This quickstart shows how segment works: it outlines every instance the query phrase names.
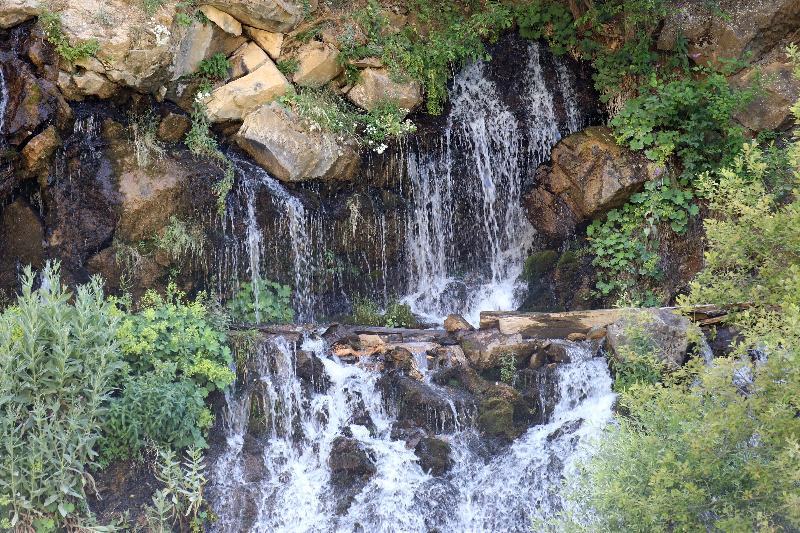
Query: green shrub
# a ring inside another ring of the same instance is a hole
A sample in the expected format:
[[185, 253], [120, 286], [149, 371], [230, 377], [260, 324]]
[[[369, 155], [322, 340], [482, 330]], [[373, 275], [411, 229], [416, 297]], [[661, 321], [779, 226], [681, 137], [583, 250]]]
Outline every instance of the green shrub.
[[293, 74], [298, 71], [299, 66], [299, 62], [295, 59], [288, 59], [286, 60], [281, 60], [276, 63], [276, 65], [279, 71], [286, 75]]
[[224, 79], [228, 77], [228, 71], [232, 66], [231, 62], [226, 57], [224, 53], [218, 53], [209, 58], [210, 59], [200, 61], [198, 65], [198, 74], [207, 78], [216, 79]]
[[397, 327], [412, 328], [417, 327], [417, 321], [407, 305], [402, 304], [395, 298], [390, 301], [384, 313], [378, 304], [369, 298], [356, 294], [353, 298], [353, 315], [348, 321], [358, 325], [378, 327]]
[[635, 385], [654, 385], [660, 381], [663, 367], [659, 357], [660, 348], [647, 327], [652, 320], [650, 315], [637, 313], [624, 329], [626, 341], [609, 359], [609, 366], [615, 373], [614, 389], [618, 392], [625, 392]]
[[114, 306], [104, 300], [101, 280], [95, 277], [88, 285], [78, 287], [71, 305], [71, 295], [61, 284], [58, 264], [47, 263], [42, 274], [43, 289], [33, 290], [35, 276], [29, 266], [25, 268], [22, 280], [22, 291], [16, 303], [0, 315], [0, 471], [0, 528], [31, 526], [31, 520], [52, 520], [56, 512], [63, 520], [73, 512], [77, 503], [84, 498], [83, 488], [87, 466], [93, 465], [96, 456], [95, 443], [99, 437], [114, 376], [122, 367], [117, 336], [121, 314]]
[[143, 308], [138, 314], [125, 317], [119, 332], [123, 357], [128, 364], [133, 375], [140, 375], [155, 370], [157, 363], [172, 362], [177, 364], [177, 377], [193, 380], [196, 385], [209, 391], [224, 389], [233, 381], [235, 376], [228, 367], [232, 362], [230, 350], [226, 345], [226, 332], [216, 330], [211, 321], [202, 293], [194, 302], [182, 303], [183, 295], [171, 282], [164, 298], [153, 291], [148, 291], [142, 299]]
[[290, 307], [291, 288], [287, 285], [281, 285], [275, 282], [258, 278], [255, 282], [244, 282], [228, 304], [230, 315], [233, 320], [248, 323], [290, 323], [294, 317], [294, 310]]
[[163, 449], [167, 447], [178, 451], [188, 446], [207, 448], [205, 434], [213, 419], [210, 410], [205, 406], [204, 399], [208, 394], [205, 388], [200, 387], [190, 378], [177, 376], [177, 363], [156, 361], [153, 370], [138, 376], [130, 376], [125, 382], [121, 395], [111, 400], [103, 437], [100, 443], [101, 456], [106, 463], [119, 458], [124, 459], [138, 452], [147, 442]]
[[53, 11], [43, 4], [39, 4], [39, 8], [40, 12], [38, 21], [45, 33], [45, 37], [50, 43], [54, 45], [56, 50], [66, 62], [73, 63], [76, 61], [83, 60], [95, 54], [101, 49], [97, 39], [92, 39], [86, 42], [71, 46], [67, 37], [64, 33], [61, 26], [62, 22], [60, 15]]

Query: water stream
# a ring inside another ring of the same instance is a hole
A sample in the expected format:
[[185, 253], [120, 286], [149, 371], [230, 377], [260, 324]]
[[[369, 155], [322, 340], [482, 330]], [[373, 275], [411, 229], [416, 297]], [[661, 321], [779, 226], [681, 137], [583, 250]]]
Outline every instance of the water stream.
[[5, 79], [3, 71], [2, 65], [0, 65], [0, 135], [3, 135], [5, 124], [5, 120], [6, 110], [8, 102], [9, 96], [9, 91], [6, 85]]
[[[390, 436], [395, 413], [375, 386], [380, 374], [328, 358], [324, 341], [305, 338], [297, 351], [287, 338], [275, 336], [259, 345], [259, 376], [255, 394], [228, 394], [225, 416], [227, 446], [212, 468], [208, 493], [218, 517], [212, 529], [220, 533], [244, 532], [376, 532], [395, 533], [528, 531], [533, 514], [553, 512], [561, 505], [556, 489], [580, 442], [594, 434], [610, 419], [614, 397], [605, 359], [592, 356], [592, 350], [578, 345], [570, 348], [573, 362], [548, 373], [545, 379], [553, 381], [552, 413], [544, 424], [529, 429], [524, 435], [495, 454], [486, 453], [486, 445], [471, 424], [437, 436], [450, 442], [454, 467], [439, 477], [424, 473], [413, 450]], [[341, 490], [332, 486], [329, 460], [336, 438], [346, 434], [359, 443], [376, 469], [374, 474], [351, 498], [349, 506], [343, 512]], [[318, 355], [331, 382], [327, 392], [314, 392], [294, 374], [300, 351]], [[255, 418], [262, 429], [255, 440], [248, 432], [254, 432], [251, 402], [257, 402], [264, 415]], [[366, 411], [372, 421], [371, 429], [361, 421]]]

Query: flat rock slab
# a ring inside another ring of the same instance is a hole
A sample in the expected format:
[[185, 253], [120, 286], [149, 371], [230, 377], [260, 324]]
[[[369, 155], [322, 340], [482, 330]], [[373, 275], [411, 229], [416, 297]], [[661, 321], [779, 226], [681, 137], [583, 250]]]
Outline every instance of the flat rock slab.
[[593, 327], [606, 327], [623, 317], [631, 309], [606, 309], [555, 313], [531, 313], [501, 312], [493, 311], [481, 312], [480, 319], [480, 329], [487, 329], [498, 328], [500, 332], [507, 335], [520, 333], [523, 338], [539, 338], [566, 339], [571, 333], [579, 333], [586, 334]]

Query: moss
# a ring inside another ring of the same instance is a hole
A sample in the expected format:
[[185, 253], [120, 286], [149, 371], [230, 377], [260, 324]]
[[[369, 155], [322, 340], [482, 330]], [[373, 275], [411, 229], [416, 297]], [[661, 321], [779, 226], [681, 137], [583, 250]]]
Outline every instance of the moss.
[[563, 279], [571, 279], [580, 267], [577, 256], [574, 252], [568, 251], [562, 255], [558, 262], [556, 268], [561, 274]]
[[6, 161], [11, 161], [15, 160], [19, 158], [19, 153], [13, 150], [9, 149], [2, 154], [2, 159]]
[[551, 250], [546, 250], [531, 254], [525, 261], [522, 275], [524, 280], [531, 283], [536, 281], [558, 261], [558, 252]]
[[39, 104], [42, 100], [42, 91], [38, 84], [35, 83], [31, 86], [29, 95], [27, 99], [29, 103], [34, 104]]
[[514, 410], [510, 402], [500, 398], [493, 398], [484, 403], [480, 409], [481, 413], [477, 419], [478, 429], [487, 435], [492, 436], [510, 436], [514, 434], [513, 421]]

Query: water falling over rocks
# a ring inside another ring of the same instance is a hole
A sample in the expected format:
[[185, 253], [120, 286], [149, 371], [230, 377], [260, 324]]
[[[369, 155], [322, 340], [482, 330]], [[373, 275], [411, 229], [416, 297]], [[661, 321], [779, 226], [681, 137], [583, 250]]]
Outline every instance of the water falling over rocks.
[[[404, 365], [393, 365], [401, 349], [411, 354], [416, 341], [404, 343], [399, 334], [357, 334], [355, 328], [335, 328], [327, 333], [301, 326], [262, 334], [231, 392], [227, 393], [221, 417], [224, 434], [212, 445], [210, 482], [206, 492], [219, 519], [211, 527], [218, 532], [402, 532], [457, 531], [461, 532], [528, 531], [531, 516], [559, 509], [558, 485], [579, 444], [609, 421], [614, 397], [605, 359], [597, 356], [598, 343], [561, 341], [570, 362], [517, 371], [512, 385], [487, 380], [458, 357], [440, 357], [447, 345], [432, 337], [423, 360], [426, 368], [412, 377], [417, 359], [407, 354]], [[345, 346], [356, 355], [348, 364], [337, 356]], [[519, 366], [528, 367], [527, 358]]]

